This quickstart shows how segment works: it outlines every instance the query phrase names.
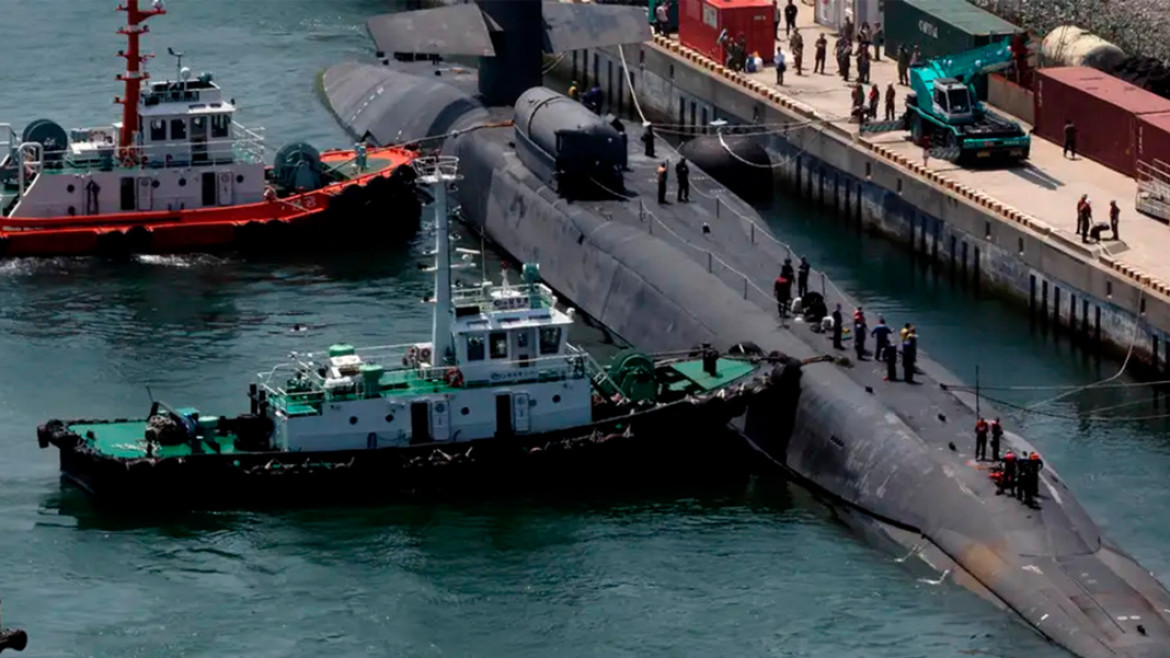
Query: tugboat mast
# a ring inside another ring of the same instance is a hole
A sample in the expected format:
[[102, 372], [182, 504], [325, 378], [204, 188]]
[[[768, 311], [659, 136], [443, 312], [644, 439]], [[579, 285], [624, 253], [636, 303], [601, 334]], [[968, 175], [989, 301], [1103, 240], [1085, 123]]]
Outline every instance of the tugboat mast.
[[126, 36], [128, 41], [128, 49], [117, 53], [126, 60], [126, 71], [115, 78], [125, 83], [124, 96], [114, 101], [123, 105], [123, 116], [120, 134], [120, 155], [132, 157], [135, 145], [135, 137], [139, 128], [139, 119], [138, 108], [142, 81], [148, 79], [150, 75], [139, 66], [152, 55], [141, 55], [139, 39], [140, 35], [150, 30], [144, 23], [150, 17], [166, 13], [161, 0], [155, 0], [150, 10], [139, 10], [138, 0], [125, 0], [125, 4], [119, 5], [116, 10], [127, 12], [127, 24], [118, 29], [118, 33]]
[[451, 270], [449, 226], [448, 186], [458, 179], [458, 158], [451, 156], [439, 156], [432, 158], [423, 158], [416, 161], [415, 166], [419, 173], [419, 181], [426, 186], [434, 199], [434, 212], [436, 224], [436, 252], [435, 309], [433, 315], [432, 346], [432, 366], [444, 365], [453, 353], [451, 333], [452, 312], [451, 289]]

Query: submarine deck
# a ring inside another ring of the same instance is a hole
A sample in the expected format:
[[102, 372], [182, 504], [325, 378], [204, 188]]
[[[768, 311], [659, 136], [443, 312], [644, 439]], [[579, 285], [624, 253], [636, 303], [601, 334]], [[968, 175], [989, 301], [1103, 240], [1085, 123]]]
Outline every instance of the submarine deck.
[[[876, 435], [902, 423], [913, 432], [900, 435], [911, 444], [856, 444], [866, 437], [854, 436], [847, 470], [854, 481], [843, 492], [822, 469], [834, 469], [832, 460], [819, 465], [824, 446], [805, 448], [805, 472], [785, 468], [808, 486], [880, 522], [887, 535], [912, 549], [923, 561], [941, 570], [950, 569], [956, 582], [1002, 606], [1011, 608], [1041, 633], [1050, 614], [1060, 613], [1061, 619], [1092, 619], [1093, 640], [1075, 625], [1053, 634], [1078, 646], [1080, 655], [1162, 655], [1113, 653], [1119, 646], [1146, 651], [1152, 638], [1170, 647], [1170, 626], [1162, 622], [1170, 611], [1170, 595], [1126, 554], [1104, 538], [1050, 464], [1042, 471], [1039, 501], [1031, 508], [1009, 496], [998, 496], [984, 465], [973, 459], [975, 413], [972, 395], [943, 389], [938, 382], [959, 380], [919, 350], [919, 385], [884, 381], [884, 366], [869, 360], [858, 362], [827, 361], [805, 365], [806, 377], [816, 368], [836, 370], [875, 398], [886, 416], [871, 417]], [[838, 356], [827, 337], [801, 322], [780, 322], [770, 288], [784, 257], [798, 257], [774, 237], [753, 209], [693, 167], [691, 203], [676, 203], [672, 160], [667, 204], [657, 204], [655, 170], [661, 158], [652, 160], [639, 153], [630, 154], [624, 200], [572, 201], [578, 210], [652, 234], [707, 271], [756, 308], [746, 326], [756, 327], [761, 313], [773, 315], [777, 339], [787, 332], [811, 351], [793, 355], [803, 359], [813, 354]], [[888, 486], [888, 477], [910, 477], [912, 495], [935, 501], [914, 511], [905, 507], [907, 488]], [[826, 303], [851, 310], [856, 303], [830, 283], [825, 291]], [[1008, 431], [1003, 450], [1035, 451], [1025, 439]], [[888, 464], [893, 453], [931, 457], [919, 463]], [[507, 134], [496, 133], [482, 137], [506, 144]], [[640, 130], [630, 129], [629, 142], [638, 144]], [[822, 274], [814, 270], [809, 283], [820, 284]]]

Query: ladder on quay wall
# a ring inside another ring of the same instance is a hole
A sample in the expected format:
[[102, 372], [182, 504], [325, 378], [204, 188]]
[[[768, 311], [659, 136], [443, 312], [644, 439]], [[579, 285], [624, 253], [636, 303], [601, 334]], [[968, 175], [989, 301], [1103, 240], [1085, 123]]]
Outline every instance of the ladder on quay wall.
[[1137, 189], [1135, 201], [1135, 206], [1137, 210], [1162, 222], [1170, 224], [1170, 165], [1155, 158], [1152, 162], [1137, 161]]

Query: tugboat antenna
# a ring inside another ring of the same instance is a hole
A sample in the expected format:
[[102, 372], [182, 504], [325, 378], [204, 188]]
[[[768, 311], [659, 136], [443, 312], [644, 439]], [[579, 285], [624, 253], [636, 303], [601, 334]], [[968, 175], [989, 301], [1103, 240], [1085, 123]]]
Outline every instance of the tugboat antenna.
[[155, 401], [150, 387], [149, 386], [145, 386], [145, 387], [148, 397], [153, 405]]
[[168, 47], [166, 52], [177, 59], [176, 70], [176, 82], [182, 82], [182, 59], [185, 53], [176, 51], [172, 48]]

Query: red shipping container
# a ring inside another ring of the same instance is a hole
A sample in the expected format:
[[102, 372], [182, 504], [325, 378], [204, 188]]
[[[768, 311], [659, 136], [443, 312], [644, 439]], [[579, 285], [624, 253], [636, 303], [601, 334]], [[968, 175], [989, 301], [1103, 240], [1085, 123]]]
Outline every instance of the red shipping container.
[[1035, 134], [1058, 144], [1063, 144], [1065, 120], [1071, 120], [1077, 128], [1077, 153], [1127, 175], [1134, 176], [1136, 169], [1138, 116], [1170, 112], [1170, 101], [1098, 70], [1084, 67], [1061, 67], [1036, 70], [1034, 92]]
[[1136, 148], [1137, 154], [1136, 159], [1150, 164], [1155, 160], [1170, 164], [1170, 113], [1142, 115], [1137, 122]]
[[[765, 63], [772, 63], [775, 51], [775, 9], [771, 0], [681, 0], [682, 4], [679, 16], [679, 35], [680, 43], [699, 52], [721, 64], [726, 64], [728, 52], [726, 46], [741, 36], [746, 38], [748, 54], [758, 53]], [[726, 41], [719, 43], [719, 37], [726, 29]]]

